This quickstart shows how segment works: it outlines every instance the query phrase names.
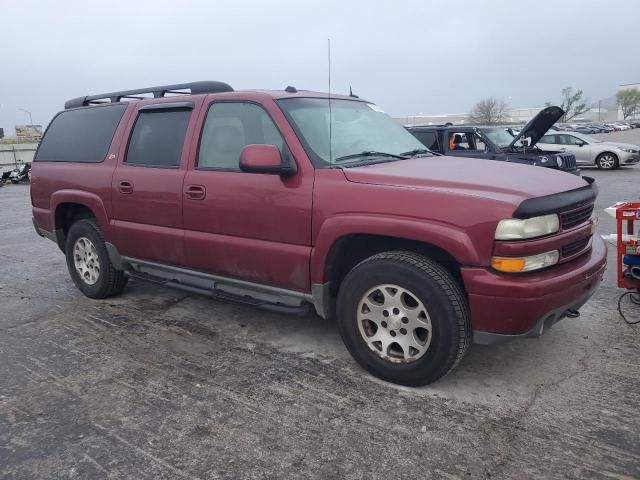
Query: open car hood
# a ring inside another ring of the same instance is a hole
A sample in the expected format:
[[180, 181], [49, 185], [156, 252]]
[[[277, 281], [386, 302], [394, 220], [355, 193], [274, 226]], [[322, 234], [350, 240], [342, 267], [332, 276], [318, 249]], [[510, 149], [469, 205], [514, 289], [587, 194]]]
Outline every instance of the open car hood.
[[531, 138], [530, 146], [534, 146], [550, 128], [555, 123], [566, 113], [559, 106], [551, 106], [543, 109], [525, 125], [517, 136], [516, 135], [508, 148], [513, 148], [517, 141], [526, 138]]

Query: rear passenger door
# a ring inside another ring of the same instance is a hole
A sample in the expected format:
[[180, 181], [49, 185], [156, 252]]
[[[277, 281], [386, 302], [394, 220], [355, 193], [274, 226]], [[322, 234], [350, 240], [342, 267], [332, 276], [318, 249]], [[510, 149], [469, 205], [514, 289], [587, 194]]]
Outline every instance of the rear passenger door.
[[[287, 131], [290, 139], [294, 135], [280, 110], [274, 104], [269, 112], [263, 104], [239, 101], [218, 101], [207, 105], [198, 131], [202, 133], [199, 139], [195, 138], [194, 157], [185, 179], [184, 194], [184, 212], [186, 252], [189, 266], [196, 270], [231, 278], [304, 292], [309, 291], [309, 263], [311, 248], [311, 213], [314, 170], [310, 164], [296, 161], [284, 139], [283, 129]], [[297, 173], [288, 178], [273, 174], [241, 172], [238, 166], [241, 150], [248, 144], [264, 144], [277, 145], [283, 158], [297, 164]]]
[[122, 255], [176, 265], [185, 265], [183, 220], [182, 215], [182, 190], [188, 156], [185, 141], [190, 131], [195, 127], [192, 112], [195, 105], [191, 102], [172, 102], [138, 105], [127, 129], [129, 133], [128, 141], [123, 142], [112, 181], [113, 224], [118, 240], [118, 247]]

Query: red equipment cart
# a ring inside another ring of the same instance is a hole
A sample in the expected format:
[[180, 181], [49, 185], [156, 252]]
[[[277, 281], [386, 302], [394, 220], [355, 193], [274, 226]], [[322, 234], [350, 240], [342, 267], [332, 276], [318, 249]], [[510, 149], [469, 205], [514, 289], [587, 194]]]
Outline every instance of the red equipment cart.
[[617, 279], [619, 288], [632, 289], [640, 289], [640, 280], [639, 280], [625, 273], [631, 265], [625, 263], [624, 259], [625, 255], [639, 256], [640, 262], [640, 237], [634, 231], [634, 222], [638, 221], [640, 225], [640, 202], [628, 202], [614, 205], [617, 228]]

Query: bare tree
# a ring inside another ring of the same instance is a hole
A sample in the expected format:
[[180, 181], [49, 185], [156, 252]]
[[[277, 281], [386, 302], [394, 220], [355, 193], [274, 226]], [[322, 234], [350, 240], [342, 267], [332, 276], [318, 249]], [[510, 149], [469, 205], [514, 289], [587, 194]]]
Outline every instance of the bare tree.
[[504, 119], [507, 108], [507, 103], [503, 100], [491, 97], [479, 101], [473, 108], [471, 114], [471, 118], [474, 123], [487, 124], [494, 124], [498, 123]]
[[622, 111], [623, 119], [626, 119], [638, 112], [640, 112], [640, 90], [636, 89], [619, 90], [616, 96], [618, 105]]
[[573, 87], [567, 87], [561, 90], [562, 100], [561, 107], [565, 112], [560, 121], [562, 122], [566, 122], [579, 115], [587, 111], [589, 108], [586, 101], [583, 101], [583, 90], [578, 90], [574, 91]]

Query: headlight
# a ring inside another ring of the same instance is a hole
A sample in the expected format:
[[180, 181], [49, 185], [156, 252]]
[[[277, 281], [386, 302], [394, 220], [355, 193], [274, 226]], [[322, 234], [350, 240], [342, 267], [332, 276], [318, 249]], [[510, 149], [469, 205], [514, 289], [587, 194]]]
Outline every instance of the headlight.
[[556, 158], [556, 162], [559, 168], [562, 168], [563, 164], [563, 160], [561, 156], [557, 156]]
[[637, 150], [630, 148], [622, 148], [620, 149], [628, 153], [638, 153], [638, 150]]
[[494, 269], [504, 272], [514, 273], [521, 272], [525, 272], [542, 269], [543, 268], [554, 265], [558, 262], [559, 256], [558, 250], [551, 251], [535, 255], [524, 257], [492, 257], [491, 264]]
[[559, 230], [559, 219], [556, 214], [552, 214], [523, 220], [517, 219], [507, 219], [501, 220], [498, 224], [495, 235], [495, 240], [520, 240], [538, 237], [554, 233]]

